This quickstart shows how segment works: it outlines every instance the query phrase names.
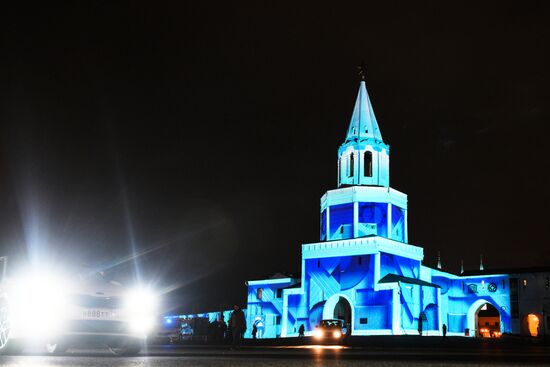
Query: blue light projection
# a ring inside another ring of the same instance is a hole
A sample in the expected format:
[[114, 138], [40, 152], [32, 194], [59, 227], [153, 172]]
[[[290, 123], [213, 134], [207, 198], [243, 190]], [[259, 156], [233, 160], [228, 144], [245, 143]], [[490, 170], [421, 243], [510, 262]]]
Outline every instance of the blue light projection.
[[508, 275], [460, 276], [422, 265], [423, 249], [408, 243], [408, 216], [407, 195], [389, 187], [389, 146], [384, 143], [366, 88], [365, 81], [361, 81], [357, 98], [345, 141], [338, 150], [338, 188], [327, 192], [321, 199], [320, 218], [320, 242], [302, 245], [302, 273], [299, 279], [279, 277], [248, 282], [247, 317], [248, 327], [245, 336], [251, 337], [252, 324], [261, 325], [261, 338], [298, 336], [299, 326], [304, 325], [307, 336], [311, 334], [322, 319], [337, 318], [345, 320], [351, 335], [389, 335], [418, 334], [421, 322], [423, 335], [441, 335], [443, 323], [447, 326], [448, 335], [466, 335], [466, 329], [470, 330], [469, 335], [473, 336], [477, 327], [476, 314], [483, 305], [489, 303], [499, 311], [501, 332], [511, 332], [510, 302], [509, 285]]
[[[408, 208], [407, 195], [389, 187], [389, 146], [384, 143], [365, 85], [362, 80], [346, 139], [338, 151], [338, 189], [326, 191], [320, 201], [320, 242], [302, 245], [302, 270], [300, 279], [279, 275], [269, 279], [249, 281], [246, 313], [247, 327], [245, 337], [251, 337], [252, 326], [256, 325], [258, 338], [297, 337], [300, 326], [304, 326], [306, 335], [310, 335], [321, 320], [337, 318], [345, 321], [348, 332], [354, 335], [395, 335], [414, 334], [441, 335], [443, 324], [447, 326], [447, 335], [474, 336], [478, 328], [477, 313], [486, 303], [494, 306], [500, 314], [500, 331], [507, 334], [512, 331], [509, 275], [504, 274], [473, 276], [462, 276], [422, 265], [424, 254], [422, 248], [408, 243]], [[223, 316], [227, 322], [231, 310], [191, 315], [171, 316], [167, 318], [184, 318], [203, 317], [212, 322]]]

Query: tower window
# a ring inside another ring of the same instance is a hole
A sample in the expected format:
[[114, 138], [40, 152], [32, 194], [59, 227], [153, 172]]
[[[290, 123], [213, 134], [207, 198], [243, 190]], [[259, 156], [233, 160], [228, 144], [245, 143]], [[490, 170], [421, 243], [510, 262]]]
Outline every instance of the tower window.
[[352, 153], [350, 154], [349, 163], [349, 172], [348, 176], [351, 177], [354, 175], [354, 154]]
[[372, 152], [368, 151], [367, 150], [364, 154], [364, 176], [367, 177], [372, 177]]

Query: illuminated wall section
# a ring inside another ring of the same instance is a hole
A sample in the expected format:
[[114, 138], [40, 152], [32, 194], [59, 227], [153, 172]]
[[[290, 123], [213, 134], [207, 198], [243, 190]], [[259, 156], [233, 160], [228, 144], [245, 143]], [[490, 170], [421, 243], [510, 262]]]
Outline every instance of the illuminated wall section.
[[248, 281], [247, 314], [247, 329], [244, 337], [251, 337], [252, 326], [256, 324], [258, 331], [257, 338], [274, 338], [279, 337], [281, 333], [283, 301], [283, 292], [285, 288], [291, 287], [298, 282], [292, 278], [277, 278], [254, 281]]
[[475, 324], [475, 313], [486, 303], [493, 305], [498, 311], [500, 315], [500, 328], [502, 333], [511, 333], [512, 331], [509, 283], [509, 276], [504, 274], [500, 275], [468, 276], [469, 277], [454, 275], [434, 269], [430, 269], [432, 276], [432, 281], [441, 287], [441, 306], [443, 310], [443, 322], [447, 325], [450, 335], [463, 335], [466, 328], [472, 331], [478, 328]]
[[329, 237], [331, 239], [345, 239], [354, 237], [354, 207], [353, 203], [344, 203], [346, 204], [341, 204], [330, 207], [329, 212], [330, 212]]
[[320, 221], [321, 225], [320, 239], [328, 241], [370, 236], [382, 236], [406, 243], [408, 239], [407, 228], [407, 195], [391, 188], [381, 187], [353, 186], [328, 191], [321, 199]]
[[420, 274], [420, 261], [403, 256], [395, 255], [396, 254], [380, 253], [380, 278], [384, 278], [387, 274], [393, 274], [407, 277], [411, 278], [418, 279]]
[[385, 203], [370, 203], [360, 202], [358, 205], [358, 214], [359, 236], [373, 235], [377, 235], [385, 237], [388, 237], [388, 205]]
[[[283, 323], [280, 336], [296, 336], [300, 325], [304, 325], [307, 334], [311, 334], [322, 319], [341, 317], [339, 309], [344, 305], [349, 308], [348, 316], [353, 335], [386, 335], [400, 333], [400, 316], [401, 310], [398, 281], [380, 279], [387, 274], [399, 274], [403, 276], [418, 276], [420, 264], [423, 254], [420, 248], [378, 236], [339, 240], [302, 245], [302, 277], [300, 287], [283, 290]], [[422, 300], [415, 300], [420, 304]]]

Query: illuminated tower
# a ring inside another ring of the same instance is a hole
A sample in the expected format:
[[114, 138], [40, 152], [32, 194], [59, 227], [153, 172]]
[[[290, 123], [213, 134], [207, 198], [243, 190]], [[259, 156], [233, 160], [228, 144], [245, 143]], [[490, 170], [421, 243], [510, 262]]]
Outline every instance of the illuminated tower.
[[389, 187], [389, 146], [383, 142], [381, 134], [366, 88], [365, 81], [361, 81], [358, 94], [347, 135], [345, 141], [340, 147], [338, 153], [338, 186], [341, 187], [347, 185], [368, 185]]
[[336, 240], [363, 237], [373, 235], [384, 237], [407, 243], [407, 196], [400, 192], [389, 187], [389, 147], [383, 140], [366, 87], [365, 81], [361, 80], [357, 97], [346, 137], [338, 152], [338, 189], [328, 191], [321, 199], [321, 240]]

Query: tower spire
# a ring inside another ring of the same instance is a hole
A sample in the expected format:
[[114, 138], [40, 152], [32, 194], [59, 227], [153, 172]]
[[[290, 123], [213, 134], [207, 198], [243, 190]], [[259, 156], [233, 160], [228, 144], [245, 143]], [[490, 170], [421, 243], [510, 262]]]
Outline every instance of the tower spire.
[[461, 261], [460, 274], [463, 274], [464, 272], [464, 262], [462, 258]]
[[357, 97], [345, 141], [338, 150], [338, 186], [347, 185], [363, 185], [389, 187], [389, 146], [383, 142], [381, 134], [367, 91], [365, 81], [365, 65], [358, 67], [361, 80]]
[[438, 251], [437, 258], [437, 267], [438, 269], [442, 269], [442, 265], [441, 260], [440, 251]]
[[366, 87], [365, 78], [365, 69], [363, 65], [359, 69], [359, 74], [361, 79], [358, 93], [345, 142], [356, 141], [371, 138], [381, 142], [383, 141], [381, 134], [373, 109]]
[[480, 254], [480, 263], [479, 270], [482, 271], [484, 270], [483, 260], [483, 256], [484, 255]]

